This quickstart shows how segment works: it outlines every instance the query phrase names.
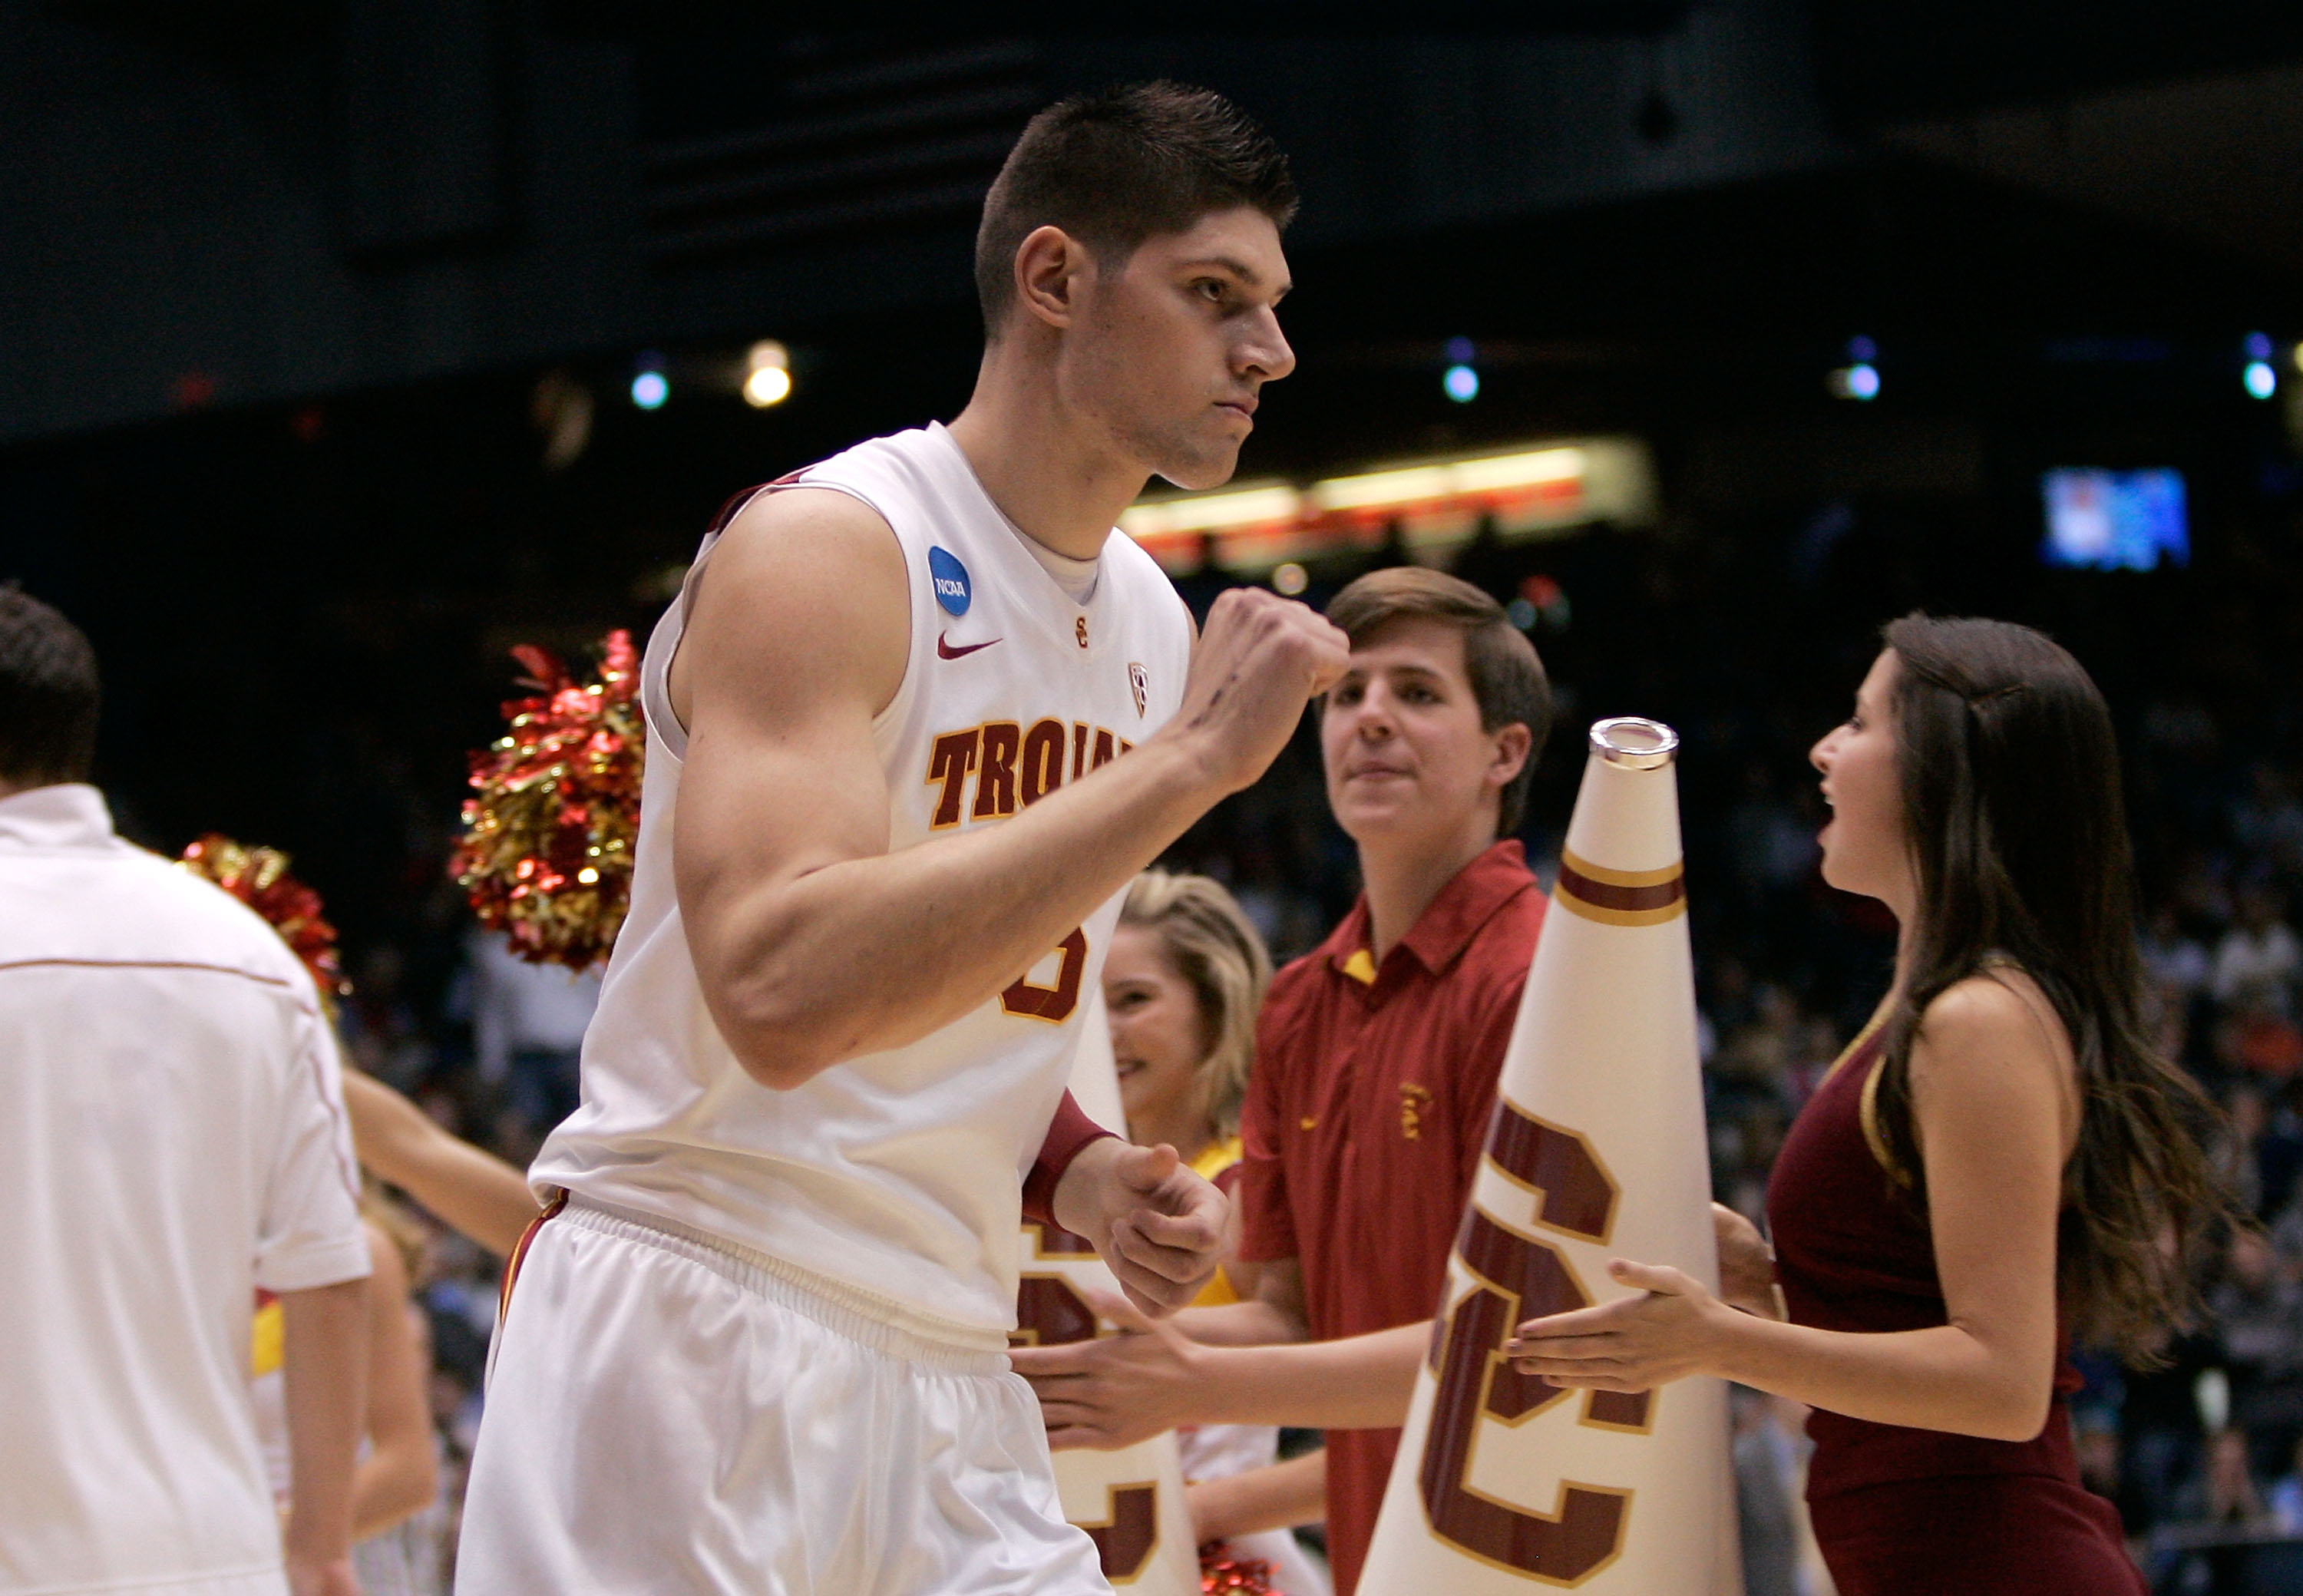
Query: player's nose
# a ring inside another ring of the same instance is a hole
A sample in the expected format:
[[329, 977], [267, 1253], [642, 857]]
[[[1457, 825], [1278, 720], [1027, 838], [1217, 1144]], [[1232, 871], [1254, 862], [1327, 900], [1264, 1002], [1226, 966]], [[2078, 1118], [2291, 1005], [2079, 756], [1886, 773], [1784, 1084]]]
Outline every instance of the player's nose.
[[1235, 349], [1234, 367], [1243, 377], [1262, 382], [1278, 381], [1295, 370], [1296, 357], [1279, 326], [1275, 310], [1268, 306], [1248, 319], [1247, 332]]

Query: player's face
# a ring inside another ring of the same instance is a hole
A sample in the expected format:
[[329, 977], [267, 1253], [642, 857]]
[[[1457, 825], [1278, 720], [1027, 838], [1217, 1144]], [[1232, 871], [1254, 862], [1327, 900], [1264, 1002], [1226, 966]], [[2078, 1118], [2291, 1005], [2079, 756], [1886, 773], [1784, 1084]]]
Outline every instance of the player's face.
[[1811, 750], [1810, 761], [1822, 776], [1821, 791], [1832, 816], [1818, 838], [1823, 852], [1822, 873], [1829, 885], [1897, 906], [1909, 903], [1911, 877], [1892, 705], [1900, 663], [1893, 650], [1883, 650], [1859, 688], [1851, 718], [1825, 735]]
[[1516, 773], [1524, 757], [1524, 728], [1482, 729], [1480, 712], [1466, 671], [1463, 631], [1441, 621], [1410, 616], [1383, 625], [1351, 651], [1349, 670], [1327, 696], [1320, 722], [1323, 759], [1330, 807], [1345, 832], [1363, 846], [1388, 840], [1411, 846], [1455, 838], [1481, 815], [1491, 823], [1497, 795]]
[[1264, 384], [1286, 376], [1295, 359], [1279, 328], [1276, 307], [1292, 286], [1278, 233], [1270, 218], [1248, 207], [1210, 214], [1183, 232], [1154, 234], [1137, 247], [1116, 273], [1093, 273], [1086, 288], [1078, 335], [1067, 341], [1063, 376], [1067, 402], [1101, 420], [1118, 447], [1148, 470], [1187, 489], [1219, 486], [1233, 475]]
[[1123, 1106], [1132, 1137], [1173, 1134], [1167, 1127], [1183, 1124], [1197, 1111], [1194, 1102], [1196, 1069], [1209, 1051], [1207, 1027], [1194, 988], [1176, 967], [1156, 930], [1121, 924], [1113, 933], [1103, 972], [1103, 985]]

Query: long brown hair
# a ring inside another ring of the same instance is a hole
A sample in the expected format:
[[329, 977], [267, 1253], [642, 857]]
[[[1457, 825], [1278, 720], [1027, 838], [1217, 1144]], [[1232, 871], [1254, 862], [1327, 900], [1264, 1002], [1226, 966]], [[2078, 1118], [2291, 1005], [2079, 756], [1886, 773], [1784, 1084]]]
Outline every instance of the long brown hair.
[[2146, 1358], [2195, 1311], [2198, 1258], [2232, 1210], [2204, 1153], [2202, 1133], [2216, 1111], [2189, 1078], [2155, 1051], [2146, 1018], [2143, 974], [2136, 941], [2130, 851], [2113, 723], [2097, 688], [2072, 655], [2035, 629], [1992, 620], [1931, 618], [1916, 613], [1886, 626], [1884, 638], [1901, 663], [1892, 706], [1906, 832], [1918, 890], [1903, 997], [1889, 1018], [1876, 1104], [1877, 1129], [1900, 1176], [1924, 1203], [1924, 1178], [1911, 1110], [1910, 1053], [1929, 1004], [1947, 989], [2004, 959], [2035, 980], [2066, 1026], [2075, 1053], [2082, 1115], [2075, 1149], [2065, 1168], [2059, 1232], [2059, 1305], [2079, 1338]]

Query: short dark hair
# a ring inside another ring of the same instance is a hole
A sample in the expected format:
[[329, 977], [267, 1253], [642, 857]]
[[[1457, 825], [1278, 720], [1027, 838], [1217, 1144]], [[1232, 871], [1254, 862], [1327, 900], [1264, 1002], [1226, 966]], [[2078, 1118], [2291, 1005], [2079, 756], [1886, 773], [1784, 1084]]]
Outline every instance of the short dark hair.
[[85, 635], [59, 612], [12, 585], [0, 586], [0, 778], [18, 786], [86, 781], [92, 768], [101, 689], [96, 655]]
[[1211, 91], [1160, 80], [1070, 97], [1039, 113], [1025, 127], [987, 194], [976, 242], [975, 277], [988, 337], [995, 337], [1014, 296], [1014, 262], [1022, 241], [1042, 225], [1057, 226], [1120, 264], [1149, 236], [1185, 231], [1207, 214], [1244, 206], [1254, 207], [1284, 229], [1295, 215], [1298, 198], [1286, 156], [1261, 129], [1230, 102]]
[[1523, 768], [1500, 792], [1497, 835], [1505, 837], [1518, 831], [1539, 758], [1551, 726], [1554, 707], [1547, 676], [1536, 650], [1493, 597], [1467, 581], [1426, 568], [1404, 565], [1365, 573], [1338, 592], [1327, 607], [1327, 619], [1346, 633], [1354, 649], [1383, 625], [1406, 618], [1429, 618], [1455, 626], [1463, 633], [1466, 673], [1486, 731], [1515, 723], [1527, 726], [1531, 741]]

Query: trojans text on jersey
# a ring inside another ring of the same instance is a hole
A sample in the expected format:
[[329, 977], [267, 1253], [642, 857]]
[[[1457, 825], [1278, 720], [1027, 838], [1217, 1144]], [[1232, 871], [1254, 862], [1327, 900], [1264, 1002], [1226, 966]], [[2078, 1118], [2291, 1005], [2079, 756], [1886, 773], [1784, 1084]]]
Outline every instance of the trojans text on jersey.
[[1110, 729], [1042, 717], [1027, 727], [1017, 721], [993, 721], [938, 735], [932, 740], [924, 781], [941, 785], [931, 819], [932, 831], [958, 824], [964, 817], [983, 821], [1006, 816], [1134, 747]]

